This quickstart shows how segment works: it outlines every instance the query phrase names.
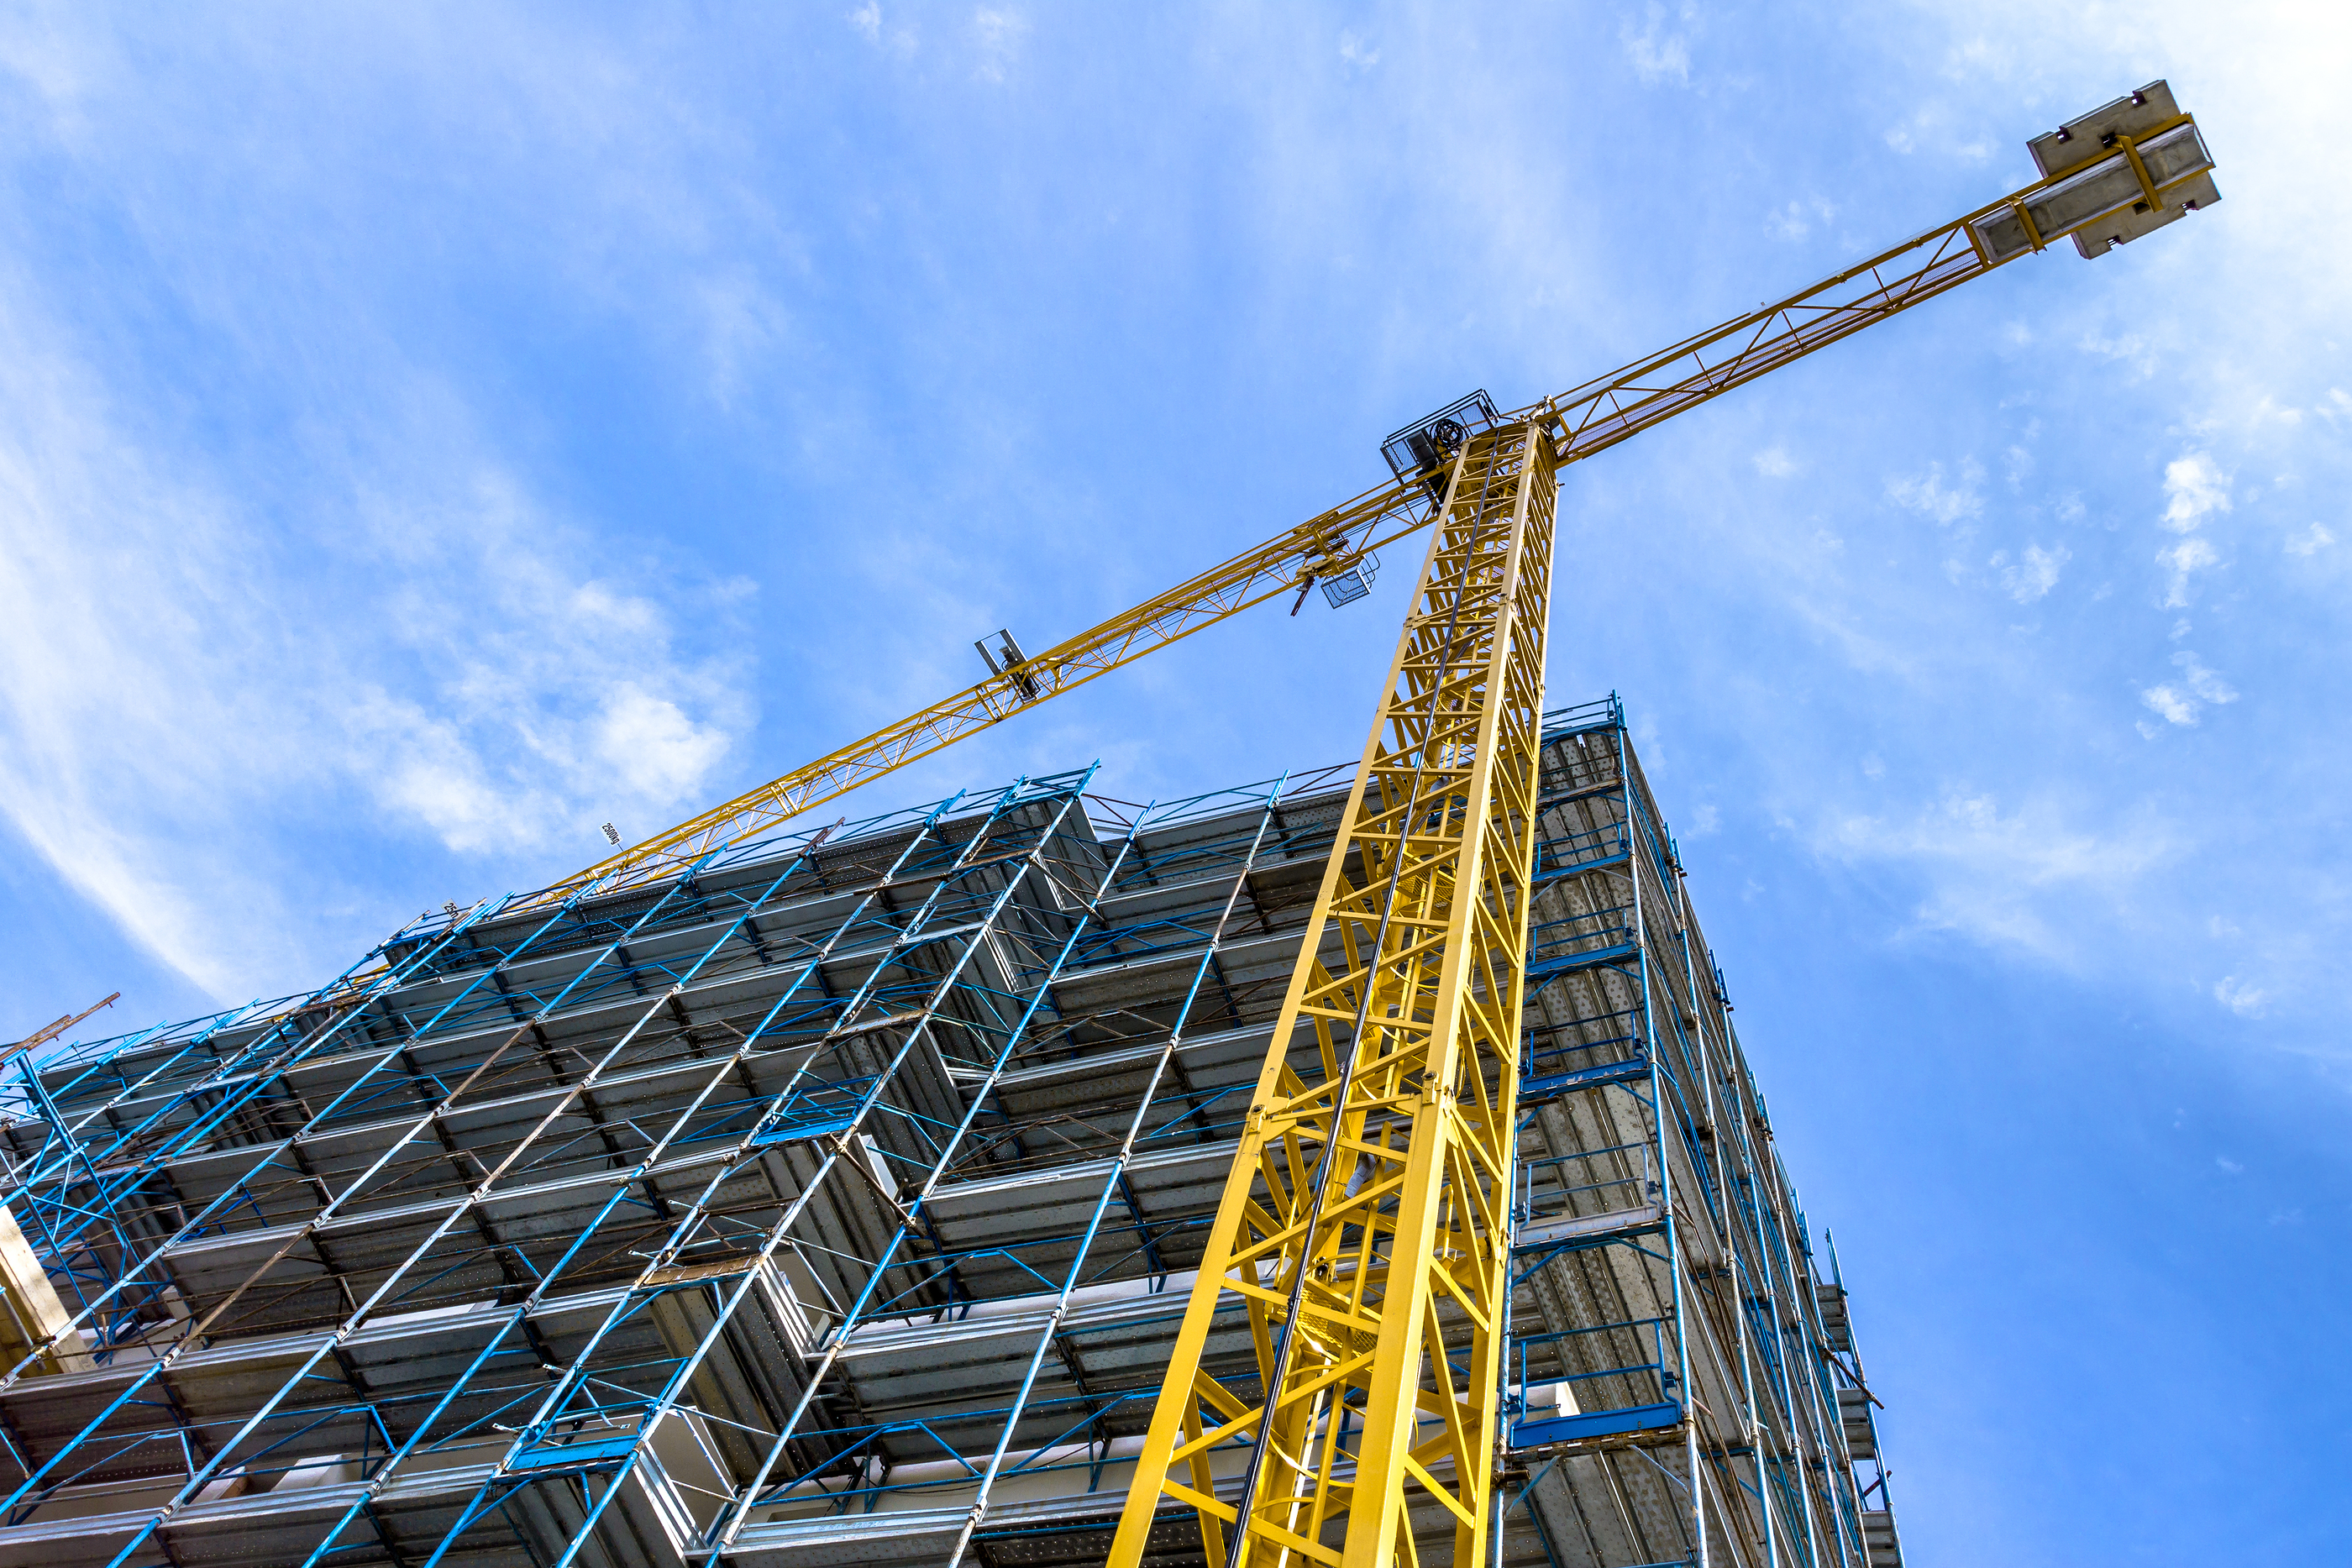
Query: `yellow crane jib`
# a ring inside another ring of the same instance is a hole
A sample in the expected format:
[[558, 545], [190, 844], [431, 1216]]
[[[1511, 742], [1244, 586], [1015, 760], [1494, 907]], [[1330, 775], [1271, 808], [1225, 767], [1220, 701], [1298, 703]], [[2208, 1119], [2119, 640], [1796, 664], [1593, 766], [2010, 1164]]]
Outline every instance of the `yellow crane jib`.
[[[1032, 658], [998, 664], [987, 680], [508, 905], [509, 909], [556, 904], [583, 891], [613, 891], [674, 873], [719, 848], [758, 834], [988, 726], [1279, 594], [1321, 584], [1334, 605], [1362, 596], [1381, 548], [1426, 527], [1435, 514], [1433, 486], [1450, 457], [1448, 422], [1470, 434], [1517, 422], [1538, 425], [1555, 466], [1573, 462], [2062, 237], [2074, 237], [2087, 256], [2218, 200], [2201, 138], [2158, 80], [2032, 143], [2042, 179], [1800, 291], [1567, 392], [1507, 413], [1476, 392], [1386, 443], [1391, 479]], [[1411, 446], [1416, 434], [1430, 444], [1426, 455]]]

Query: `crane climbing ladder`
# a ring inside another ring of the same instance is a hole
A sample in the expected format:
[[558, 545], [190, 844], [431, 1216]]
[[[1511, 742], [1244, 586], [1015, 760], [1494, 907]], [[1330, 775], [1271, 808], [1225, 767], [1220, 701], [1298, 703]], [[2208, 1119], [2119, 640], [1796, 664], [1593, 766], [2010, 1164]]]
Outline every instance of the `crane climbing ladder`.
[[[2218, 199], [2197, 128], [2158, 82], [2032, 143], [2042, 180], [1806, 290], [1560, 396], [1509, 412], [1475, 393], [1391, 438], [1389, 482], [1085, 634], [998, 666], [974, 688], [543, 891], [422, 920], [307, 997], [5, 1063], [10, 1363], [0, 1375], [0, 1560], [115, 1566], [171, 1561], [772, 1564], [999, 1561], [1362, 1565], [1520, 1558], [1528, 1528], [1555, 1564], [1895, 1563], [1871, 1407], [1834, 1269], [1819, 1269], [1617, 707], [1545, 715], [1543, 669], [1559, 470], [1772, 369], [2062, 238], [2092, 257]], [[1361, 598], [1379, 549], [1426, 528], [1431, 537], [1370, 738], [1353, 770], [1129, 811], [1075, 775], [811, 832], [788, 818], [1269, 597]], [[1114, 1531], [1101, 1486], [1129, 1476]], [[1078, 1503], [1040, 1484], [1083, 1472]]]

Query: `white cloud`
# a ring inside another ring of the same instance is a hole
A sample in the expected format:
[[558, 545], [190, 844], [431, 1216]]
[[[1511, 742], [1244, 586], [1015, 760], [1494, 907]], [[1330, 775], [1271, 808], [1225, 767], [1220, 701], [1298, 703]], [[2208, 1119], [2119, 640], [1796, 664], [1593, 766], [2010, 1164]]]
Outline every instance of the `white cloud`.
[[2153, 351], [2143, 339], [2133, 333], [2111, 340], [2087, 334], [2079, 344], [2083, 350], [2105, 359], [2127, 365], [2138, 378], [2145, 379], [2155, 372], [2157, 362]]
[[2219, 706], [2237, 701], [2239, 694], [2216, 673], [2204, 666], [2197, 654], [2188, 650], [2174, 653], [2172, 662], [2183, 670], [2183, 677], [2191, 691], [2202, 701]]
[[[2143, 690], [2141, 694], [2143, 704], [2169, 723], [2179, 726], [2195, 725], [2198, 710], [2198, 705], [2170, 685], [2159, 685]], [[2144, 727], [2142, 732], [2152, 737], [2157, 732]]]
[[2019, 604], [2030, 603], [2045, 596], [2056, 586], [2064, 565], [2072, 559], [2070, 550], [2063, 544], [2047, 550], [2037, 545], [2028, 545], [2018, 560], [2011, 561], [2006, 551], [1997, 553], [1990, 562], [1999, 570], [2004, 589]]
[[1884, 132], [1884, 141], [1893, 151], [1903, 155], [1924, 150], [1972, 163], [1983, 162], [1991, 151], [1991, 143], [1979, 134], [1961, 141], [1964, 131], [1954, 123], [1955, 116], [1939, 102], [1931, 99], [1925, 101], [1906, 120]]
[[1025, 17], [1009, 9], [983, 5], [975, 11], [972, 25], [979, 57], [973, 73], [978, 79], [1002, 83], [1017, 59], [1021, 45], [1031, 26]]
[[2326, 398], [2315, 405], [2314, 412], [2332, 424], [2339, 419], [2352, 418], [2352, 396], [2341, 388], [2331, 388]]
[[1777, 445], [1756, 452], [1752, 459], [1755, 469], [1759, 476], [1769, 478], [1781, 478], [1790, 476], [1797, 473], [1797, 465], [1783, 447]]
[[2217, 564], [2220, 558], [2212, 545], [2201, 537], [2192, 537], [2158, 551], [2155, 559], [2170, 573], [2164, 608], [2184, 608], [2189, 602], [2189, 581], [2193, 574]]
[[2215, 1158], [2215, 1164], [2224, 1174], [2233, 1176], [2242, 1174], [2244, 1168], [2242, 1163], [2231, 1159], [2225, 1156], [2217, 1155]]
[[730, 740], [725, 730], [716, 725], [698, 724], [673, 699], [646, 691], [632, 681], [623, 681], [609, 688], [590, 725], [594, 752], [626, 792], [653, 800], [683, 800], [701, 785], [726, 751]]
[[700, 308], [699, 326], [706, 389], [712, 402], [723, 412], [731, 412], [757, 370], [784, 339], [790, 320], [771, 297], [751, 277], [709, 277], [690, 286]]
[[2218, 674], [2203, 664], [2197, 653], [2185, 650], [2174, 654], [2171, 662], [2181, 671], [2178, 685], [2168, 684], [2154, 685], [2141, 692], [2143, 704], [2172, 725], [2186, 727], [2195, 725], [2204, 706], [2223, 706], [2237, 701], [2240, 694]]
[[[2273, 423], [2292, 428], [2301, 424], [2304, 411], [2294, 407], [2281, 405], [2272, 394], [2263, 393], [2244, 417], [2249, 425], [2259, 426], [2266, 423]], [[2250, 500], [2255, 492], [2249, 491]]]
[[1989, 78], [1998, 80], [2006, 79], [2013, 74], [2014, 47], [2006, 40], [1978, 34], [1956, 42], [1947, 52], [1943, 74], [1955, 82], [1967, 82]]
[[2206, 517], [2217, 511], [2230, 511], [2229, 480], [2207, 455], [2196, 452], [2174, 460], [2167, 465], [2164, 486], [2168, 502], [2162, 521], [2165, 527], [2178, 533], [2195, 530]]
[[1955, 789], [1906, 821], [1867, 816], [1835, 818], [1815, 839], [1816, 851], [1850, 862], [1874, 862], [1904, 865], [1927, 884], [1915, 915], [1921, 929], [1953, 932], [1987, 945], [2018, 948], [2046, 961], [2071, 963], [2088, 900], [2118, 911], [2129, 905], [2143, 874], [2175, 853], [2174, 836], [2159, 822], [2143, 815], [2110, 821], [2099, 831], [2077, 826], [2054, 801], [2037, 799], [2006, 814], [1991, 794]]
[[[2266, 991], [2248, 985], [2235, 976], [2226, 977], [2215, 985], [2212, 993], [2216, 1000], [2241, 1017], [2261, 1017], [2269, 998]], [[2223, 1167], [2236, 1171], [2225, 1160]]]
[[[1668, 80], [1687, 85], [1690, 62], [1688, 39], [1683, 33], [1670, 30], [1664, 6], [1654, 0], [1645, 8], [1643, 25], [1637, 32], [1630, 17], [1620, 28], [1621, 43], [1640, 80], [1652, 86]], [[1678, 20], [1687, 25], [1694, 17], [1692, 8], [1685, 5], [1678, 13]]]
[[1720, 830], [1720, 815], [1718, 808], [1714, 803], [1705, 803], [1696, 808], [1692, 816], [1689, 836], [1696, 838], [1712, 835]]
[[[266, 240], [284, 276], [245, 294], [191, 262], [144, 279], [171, 308], [205, 319], [205, 375], [227, 385], [267, 385], [286, 422], [188, 425], [145, 382], [154, 364], [93, 326], [74, 283], [24, 271], [20, 248], [0, 249], [0, 809], [29, 846], [138, 944], [215, 997], [239, 1000], [331, 973], [384, 932], [386, 897], [469, 900], [550, 863], [563, 872], [597, 858], [604, 816], [657, 827], [701, 795], [752, 711], [736, 664], [679, 646], [681, 626], [727, 624], [740, 585], [711, 592], [667, 582], [636, 540], [608, 568], [588, 530], [540, 498], [516, 463], [487, 439], [452, 377], [419, 365], [381, 328], [383, 304], [284, 233]], [[146, 214], [161, 249], [194, 222], [220, 254], [243, 255], [245, 210], [218, 211], [192, 194], [183, 208]], [[122, 182], [151, 149], [105, 146], [83, 154], [93, 189]], [[691, 293], [691, 277], [646, 305], [657, 311]], [[101, 115], [92, 120], [135, 143], [137, 126]], [[114, 81], [89, 89], [119, 106], [129, 88]], [[267, 329], [236, 312], [266, 308]]]
[[885, 29], [883, 11], [878, 0], [866, 0], [847, 14], [846, 21], [870, 44], [885, 47], [901, 57], [912, 55], [917, 46], [917, 34], [912, 25], [904, 23]]
[[2336, 541], [2336, 536], [2323, 524], [2314, 522], [2305, 533], [2289, 538], [2284, 548], [2287, 553], [2298, 556], [2308, 557]]
[[[664, 821], [702, 788], [750, 712], [728, 671], [680, 660], [669, 650], [669, 611], [645, 594], [576, 577], [555, 555], [567, 532], [499, 481], [479, 481], [469, 497], [377, 496], [352, 519], [370, 540], [364, 571], [340, 577], [334, 553], [276, 542], [245, 507], [178, 472], [110, 429], [96, 407], [78, 398], [33, 417], [22, 385], [0, 372], [0, 406], [18, 440], [0, 442], [0, 647], [16, 675], [0, 702], [0, 794], [16, 828], [150, 950], [215, 996], [246, 996], [301, 973], [325, 954], [289, 956], [319, 937], [271, 890], [295, 880], [269, 852], [327, 812], [367, 807], [363, 841], [397, 842], [423, 831], [457, 854], [590, 859], [593, 822], [615, 812]], [[337, 873], [331, 862], [301, 878], [312, 885]], [[203, 912], [236, 907], [233, 922]]]
[[1915, 477], [1889, 479], [1886, 493], [1896, 503], [1928, 517], [1945, 527], [1981, 513], [1982, 501], [1975, 487], [1984, 477], [1984, 469], [1973, 457], [1962, 463], [1959, 486], [1947, 486], [1941, 463], [1931, 463], [1925, 474]]
[[1341, 31], [1339, 42], [1339, 54], [1343, 60], [1359, 70], [1367, 69], [1378, 64], [1381, 57], [1378, 50], [1371, 47], [1362, 37], [1351, 31]]
[[1791, 200], [1768, 214], [1765, 225], [1766, 232], [1773, 238], [1788, 241], [1801, 239], [1809, 234], [1815, 221], [1826, 225], [1833, 221], [1837, 211], [1835, 204], [1817, 196], [1807, 200]]

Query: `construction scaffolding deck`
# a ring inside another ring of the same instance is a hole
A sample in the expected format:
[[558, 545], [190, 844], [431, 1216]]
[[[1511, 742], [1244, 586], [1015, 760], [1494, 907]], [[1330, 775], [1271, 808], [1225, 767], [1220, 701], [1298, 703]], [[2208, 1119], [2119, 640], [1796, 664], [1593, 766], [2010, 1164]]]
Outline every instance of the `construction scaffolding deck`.
[[[318, 993], [15, 1061], [3, 1088], [9, 1322], [0, 1324], [0, 1563], [68, 1568], [173, 1563], [602, 1565], [1081, 1564], [1103, 1560], [1329, 849], [1349, 777], [1338, 768], [1140, 808], [1102, 795], [1090, 769], [720, 850], [682, 878], [530, 908], [509, 899], [416, 922]], [[1614, 699], [1549, 716], [1521, 1086], [1500, 1563], [1579, 1568], [1715, 1564], [1889, 1568], [1900, 1560], [1872, 1411], [1834, 1260], [1816, 1252]], [[1201, 1561], [1194, 1514], [1163, 1513], [1150, 1554], [1171, 1566]], [[1202, 1358], [1245, 1378], [1255, 1354], [1238, 1301]], [[1421, 1562], [1450, 1560], [1454, 1521], [1414, 1517]], [[1248, 1454], [1237, 1437], [1211, 1467], [1235, 1490]]]

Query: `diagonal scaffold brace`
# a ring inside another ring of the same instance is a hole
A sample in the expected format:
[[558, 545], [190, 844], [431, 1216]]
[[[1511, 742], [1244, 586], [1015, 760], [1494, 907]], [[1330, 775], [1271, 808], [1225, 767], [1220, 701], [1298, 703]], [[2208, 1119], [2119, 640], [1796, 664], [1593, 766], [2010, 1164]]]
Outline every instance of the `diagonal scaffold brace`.
[[1135, 1568], [1166, 1509], [1194, 1511], [1209, 1568], [1271, 1568], [1286, 1556], [1346, 1568], [1413, 1563], [1409, 1509], [1421, 1493], [1454, 1515], [1456, 1563], [1483, 1559], [1504, 1350], [1510, 1175], [1556, 484], [1541, 426], [1529, 421], [1476, 434], [1456, 453], [1419, 586], [1285, 1000], [1108, 1560], [1112, 1568]]

